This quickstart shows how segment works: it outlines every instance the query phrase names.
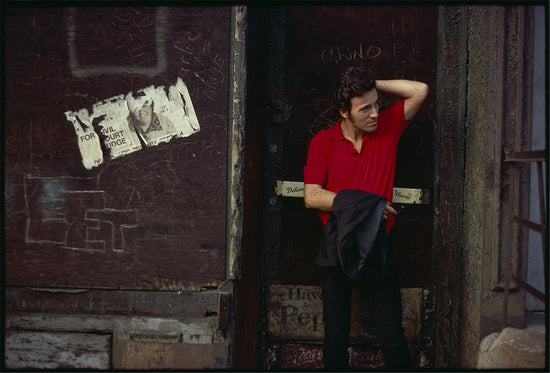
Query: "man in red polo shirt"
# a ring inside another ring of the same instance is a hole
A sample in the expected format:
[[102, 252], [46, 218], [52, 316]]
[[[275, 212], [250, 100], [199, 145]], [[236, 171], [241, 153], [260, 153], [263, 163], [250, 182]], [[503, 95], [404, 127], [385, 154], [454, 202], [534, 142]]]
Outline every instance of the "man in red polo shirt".
[[[397, 149], [400, 137], [413, 117], [418, 113], [428, 94], [428, 87], [424, 83], [406, 80], [374, 80], [363, 68], [351, 67], [346, 70], [339, 80], [335, 96], [341, 119], [332, 127], [316, 134], [310, 143], [304, 173], [304, 196], [306, 208], [318, 209], [321, 220], [326, 223], [331, 213], [335, 197], [341, 190], [361, 190], [384, 197], [388, 202], [383, 212], [381, 228], [388, 234], [395, 221], [396, 210], [391, 206]], [[323, 352], [326, 369], [347, 369], [349, 360], [348, 349], [349, 343], [351, 290], [353, 285], [343, 272], [335, 253], [323, 253], [321, 249], [316, 262], [320, 266], [325, 336]], [[378, 337], [384, 353], [387, 368], [411, 368], [412, 364], [406, 339], [403, 330], [400, 291], [395, 268], [395, 259], [390, 246], [387, 260], [390, 276], [386, 276], [383, 281], [364, 280], [359, 285], [367, 298], [373, 318], [377, 325]], [[378, 92], [396, 95], [402, 99], [379, 114]]]

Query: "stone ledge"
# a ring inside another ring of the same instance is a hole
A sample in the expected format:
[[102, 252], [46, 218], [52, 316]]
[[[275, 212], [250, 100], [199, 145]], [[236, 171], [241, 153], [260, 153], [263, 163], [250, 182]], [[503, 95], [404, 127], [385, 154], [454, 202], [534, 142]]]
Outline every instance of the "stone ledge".
[[545, 325], [530, 325], [525, 329], [505, 328], [502, 332], [489, 334], [481, 341], [477, 369], [541, 369], [545, 367], [546, 342]]

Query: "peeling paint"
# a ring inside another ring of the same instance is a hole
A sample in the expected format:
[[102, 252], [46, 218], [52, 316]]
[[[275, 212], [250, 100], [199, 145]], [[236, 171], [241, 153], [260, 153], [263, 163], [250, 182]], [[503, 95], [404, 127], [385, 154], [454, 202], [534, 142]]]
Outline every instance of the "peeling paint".
[[6, 335], [6, 368], [11, 369], [70, 369], [81, 369], [104, 370], [109, 369], [111, 335], [68, 332], [20, 331], [8, 331]]
[[244, 125], [246, 74], [246, 48], [245, 44], [247, 23], [247, 7], [240, 5], [232, 8], [231, 36], [230, 53], [231, 57], [230, 64], [229, 84], [230, 90], [230, 113], [228, 131], [228, 145], [231, 150], [228, 162], [228, 174], [227, 229], [227, 279], [235, 279], [240, 275], [239, 260], [241, 247], [243, 214], [242, 210], [243, 190], [244, 134]]
[[[272, 340], [322, 341], [324, 327], [323, 320], [321, 290], [319, 286], [303, 285], [285, 285], [273, 284], [268, 286], [267, 315], [267, 333]], [[403, 317], [403, 329], [410, 345], [417, 345], [419, 341], [421, 322], [420, 318], [422, 297], [422, 288], [402, 288], [401, 292]], [[358, 289], [354, 289], [352, 297], [351, 324], [350, 339], [354, 342], [371, 342], [375, 340], [373, 325], [374, 321], [370, 313], [366, 301]]]

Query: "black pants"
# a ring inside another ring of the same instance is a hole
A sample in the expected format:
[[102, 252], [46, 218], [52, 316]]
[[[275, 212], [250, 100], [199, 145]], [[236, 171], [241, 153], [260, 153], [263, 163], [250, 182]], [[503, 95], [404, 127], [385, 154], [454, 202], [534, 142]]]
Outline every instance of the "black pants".
[[[402, 325], [402, 307], [401, 296], [396, 269], [395, 257], [390, 245], [387, 254], [387, 266], [384, 273], [380, 273], [380, 254], [375, 247], [368, 259], [360, 280], [357, 285], [365, 297], [376, 325], [376, 333], [383, 352], [387, 369], [405, 369], [413, 367], [407, 342]], [[349, 369], [349, 357], [348, 353], [351, 312], [351, 295], [353, 287], [348, 278], [342, 271], [338, 265], [333, 267], [320, 267], [323, 304], [323, 317], [325, 332], [323, 351], [324, 369], [335, 370]]]

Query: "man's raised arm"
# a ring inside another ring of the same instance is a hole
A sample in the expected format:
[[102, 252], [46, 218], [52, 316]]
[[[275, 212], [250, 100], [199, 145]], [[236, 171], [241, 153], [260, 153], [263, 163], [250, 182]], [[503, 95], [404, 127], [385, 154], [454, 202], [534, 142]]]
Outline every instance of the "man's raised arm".
[[404, 102], [404, 120], [410, 120], [418, 113], [428, 94], [429, 88], [425, 83], [408, 80], [376, 80], [376, 89], [381, 92], [395, 95], [405, 99]]

